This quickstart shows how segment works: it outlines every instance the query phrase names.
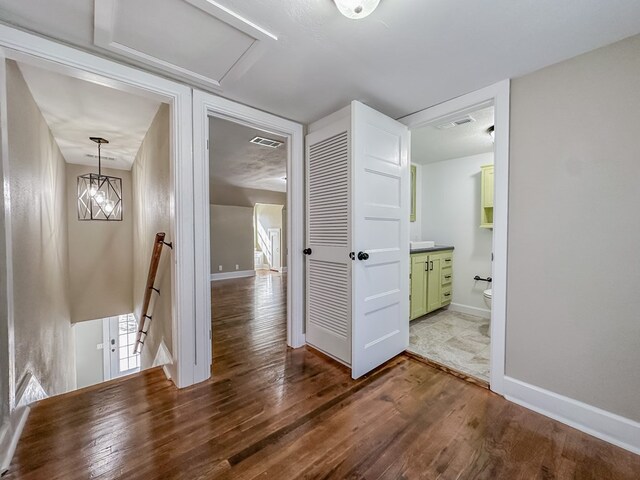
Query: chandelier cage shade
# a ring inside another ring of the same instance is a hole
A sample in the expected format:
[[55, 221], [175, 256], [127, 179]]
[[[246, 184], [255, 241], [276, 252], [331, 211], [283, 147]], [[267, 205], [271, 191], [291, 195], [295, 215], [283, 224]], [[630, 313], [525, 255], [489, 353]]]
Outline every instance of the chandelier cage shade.
[[90, 139], [98, 144], [98, 173], [88, 173], [77, 177], [78, 219], [82, 221], [121, 221], [123, 212], [122, 189], [122, 178], [101, 174], [101, 145], [109, 141], [94, 136]]

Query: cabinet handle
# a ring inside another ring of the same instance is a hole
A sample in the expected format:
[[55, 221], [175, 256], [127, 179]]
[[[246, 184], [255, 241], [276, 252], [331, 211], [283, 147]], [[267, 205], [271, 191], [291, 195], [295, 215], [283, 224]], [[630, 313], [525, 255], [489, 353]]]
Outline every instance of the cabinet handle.
[[445, 275], [445, 279], [447, 279], [451, 278], [451, 275]]
[[444, 296], [446, 297], [450, 296], [450, 293], [445, 293]]
[[433, 271], [433, 261], [428, 262], [430, 263], [430, 270]]
[[312, 249], [310, 248], [306, 248], [303, 250], [303, 254], [307, 255], [311, 255], [312, 253]]

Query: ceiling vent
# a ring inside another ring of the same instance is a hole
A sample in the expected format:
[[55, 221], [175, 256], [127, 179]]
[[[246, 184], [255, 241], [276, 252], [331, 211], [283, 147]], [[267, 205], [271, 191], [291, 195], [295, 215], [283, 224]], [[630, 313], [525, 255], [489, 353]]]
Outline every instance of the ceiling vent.
[[435, 125], [435, 128], [440, 129], [448, 129], [456, 127], [462, 125], [470, 123], [475, 122], [475, 119], [469, 115], [464, 115], [466, 116], [459, 117], [441, 124]]
[[257, 136], [250, 140], [250, 143], [254, 143], [255, 144], [272, 148], [277, 148], [283, 144], [283, 142], [258, 136]]
[[[118, 160], [114, 157], [101, 155], [101, 160], [115, 161]], [[98, 159], [98, 155], [92, 154], [85, 154], [85, 157], [93, 159]]]

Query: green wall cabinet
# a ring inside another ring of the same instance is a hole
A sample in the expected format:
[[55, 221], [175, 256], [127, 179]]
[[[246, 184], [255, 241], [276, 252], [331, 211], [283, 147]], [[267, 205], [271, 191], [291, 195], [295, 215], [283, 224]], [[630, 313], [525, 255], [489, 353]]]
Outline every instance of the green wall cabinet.
[[411, 254], [411, 270], [410, 319], [412, 320], [445, 306], [451, 303], [452, 281], [453, 250], [444, 250], [435, 252], [424, 252]]
[[494, 165], [485, 165], [481, 167], [481, 221], [480, 228], [493, 228], [493, 218], [494, 196]]
[[410, 218], [410, 222], [416, 222], [416, 213], [417, 209], [416, 202], [416, 182], [417, 176], [416, 165], [411, 165], [410, 169], [411, 181], [411, 205]]

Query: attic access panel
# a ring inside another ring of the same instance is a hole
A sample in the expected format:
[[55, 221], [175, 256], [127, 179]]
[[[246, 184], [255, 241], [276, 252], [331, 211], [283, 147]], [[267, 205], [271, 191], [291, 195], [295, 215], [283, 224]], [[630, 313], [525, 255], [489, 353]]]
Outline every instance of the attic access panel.
[[259, 56], [266, 42], [275, 41], [277, 37], [234, 12], [212, 0], [95, 0], [94, 43], [98, 46], [197, 84], [220, 90], [223, 80], [241, 76]]

